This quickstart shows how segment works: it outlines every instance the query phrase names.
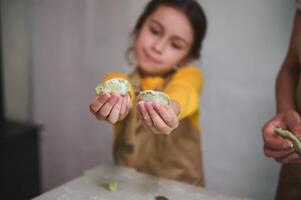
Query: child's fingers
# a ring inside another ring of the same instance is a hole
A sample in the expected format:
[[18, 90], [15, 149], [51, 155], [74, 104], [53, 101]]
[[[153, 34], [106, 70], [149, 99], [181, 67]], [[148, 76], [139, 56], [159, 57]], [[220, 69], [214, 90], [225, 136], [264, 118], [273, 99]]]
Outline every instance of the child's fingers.
[[138, 105], [137, 107], [140, 112], [141, 115], [145, 125], [146, 125], [150, 130], [153, 125], [153, 123], [150, 117], [148, 112], [147, 111], [145, 107], [145, 102], [141, 101], [137, 103], [139, 104]]
[[122, 104], [122, 100], [123, 98], [119, 96], [118, 99], [118, 100], [111, 110], [111, 111], [107, 119], [108, 122], [112, 124], [116, 123], [118, 121], [120, 113], [120, 111]]
[[96, 97], [95, 98], [91, 103], [89, 107], [90, 108], [90, 112], [94, 114], [98, 112], [101, 107], [110, 99], [111, 95], [107, 93], [102, 93], [102, 94]]
[[128, 94], [127, 96], [127, 104], [126, 109], [127, 107], [126, 113], [128, 113], [130, 111], [131, 107], [131, 98]]
[[122, 102], [120, 110], [119, 119], [120, 120], [124, 119], [126, 115], [126, 113], [127, 107], [126, 109], [127, 105], [127, 96], [123, 96], [122, 98]]
[[166, 133], [170, 132], [168, 130], [170, 129], [167, 125], [162, 119], [160, 115], [154, 110], [152, 103], [146, 103], [146, 105], [145, 106], [153, 123], [153, 126], [156, 128], [157, 132], [162, 133]]
[[173, 128], [178, 126], [178, 120], [176, 115], [173, 111], [168, 109], [161, 105], [157, 103], [155, 103], [154, 106], [154, 108], [164, 121], [168, 126]]
[[111, 98], [107, 101], [97, 113], [98, 115], [98, 117], [103, 118], [105, 119], [110, 113], [113, 107], [117, 102], [118, 100], [118, 96], [115, 94], [111, 94]]
[[119, 117], [119, 121], [123, 120], [124, 119], [125, 119], [129, 112], [131, 107], [130, 106], [130, 99], [129, 95], [125, 95], [127, 96], [124, 96], [122, 104], [122, 106]]

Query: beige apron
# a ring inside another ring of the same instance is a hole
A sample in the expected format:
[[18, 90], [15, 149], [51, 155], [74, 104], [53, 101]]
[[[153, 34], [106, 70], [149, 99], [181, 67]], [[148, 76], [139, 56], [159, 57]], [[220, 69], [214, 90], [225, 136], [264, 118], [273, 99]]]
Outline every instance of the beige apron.
[[[204, 186], [204, 180], [203, 171], [200, 142], [200, 133], [193, 128], [188, 118], [181, 120], [178, 127], [170, 135], [162, 135], [152, 133], [145, 128], [137, 116], [136, 109], [132, 109], [126, 119], [121, 122], [121, 131], [119, 135], [117, 133], [114, 144], [114, 157], [116, 165], [122, 165], [132, 167], [141, 172], [161, 177], [177, 180], [196, 185]], [[137, 72], [130, 75], [130, 80], [136, 91], [140, 91], [140, 78]]]
[[[284, 164], [281, 169], [278, 186], [276, 199], [279, 200], [301, 200], [301, 164]], [[300, 115], [301, 113], [301, 73], [298, 74], [300, 74], [296, 94], [297, 105]], [[298, 52], [300, 71], [301, 69], [301, 33], [298, 34], [296, 46]]]

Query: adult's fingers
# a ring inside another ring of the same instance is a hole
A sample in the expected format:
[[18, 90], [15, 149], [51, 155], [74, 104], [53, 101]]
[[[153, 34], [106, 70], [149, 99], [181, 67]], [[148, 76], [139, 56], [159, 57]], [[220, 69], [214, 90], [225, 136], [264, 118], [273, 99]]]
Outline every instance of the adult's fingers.
[[89, 107], [90, 108], [90, 112], [94, 114], [98, 112], [101, 107], [110, 99], [111, 95], [108, 93], [102, 93], [102, 94], [94, 98], [94, 99], [91, 103]]
[[292, 164], [301, 163], [301, 158], [300, 154], [294, 153], [293, 153], [289, 154], [289, 155], [282, 158], [276, 159], [275, 160], [280, 163], [288, 164]]
[[265, 147], [264, 148], [264, 153], [266, 157], [268, 157], [278, 159], [285, 157], [294, 152], [296, 151], [292, 148], [287, 150], [275, 150]]
[[291, 113], [286, 119], [287, 125], [289, 130], [293, 132], [298, 138], [301, 138], [301, 122], [300, 117], [298, 113], [294, 112], [295, 113]]
[[266, 123], [262, 129], [263, 138], [264, 142], [264, 145], [269, 148], [276, 150], [283, 150], [292, 148], [293, 145], [292, 144], [289, 140], [287, 140], [275, 135], [274, 131], [277, 127], [272, 120], [271, 122]]

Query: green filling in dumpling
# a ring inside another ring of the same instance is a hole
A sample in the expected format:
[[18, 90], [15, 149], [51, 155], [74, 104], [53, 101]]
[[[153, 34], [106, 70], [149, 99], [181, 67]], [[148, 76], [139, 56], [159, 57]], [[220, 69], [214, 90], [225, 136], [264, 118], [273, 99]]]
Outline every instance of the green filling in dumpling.
[[131, 86], [129, 82], [126, 80], [122, 78], [115, 78], [108, 80], [100, 84], [95, 88], [97, 96], [104, 92], [113, 93], [113, 92], [121, 95], [125, 95], [127, 93], [131, 90]]
[[151, 90], [147, 90], [145, 91], [141, 91], [138, 96], [138, 100], [140, 100], [148, 102], [154, 102], [159, 103], [163, 105], [169, 105], [170, 103], [170, 99], [168, 95], [162, 92]]

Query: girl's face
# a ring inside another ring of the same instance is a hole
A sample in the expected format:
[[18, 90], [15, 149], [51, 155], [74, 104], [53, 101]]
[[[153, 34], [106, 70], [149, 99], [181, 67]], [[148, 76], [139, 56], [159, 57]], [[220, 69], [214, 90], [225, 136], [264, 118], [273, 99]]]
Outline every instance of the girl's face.
[[171, 7], [165, 6], [160, 6], [154, 13], [147, 18], [138, 35], [135, 41], [134, 48], [136, 59], [137, 59], [138, 65], [142, 72], [148, 75], [161, 75], [169, 71], [179, 64], [184, 64], [187, 58], [191, 48], [193, 40], [193, 31], [189, 21], [183, 13]]

